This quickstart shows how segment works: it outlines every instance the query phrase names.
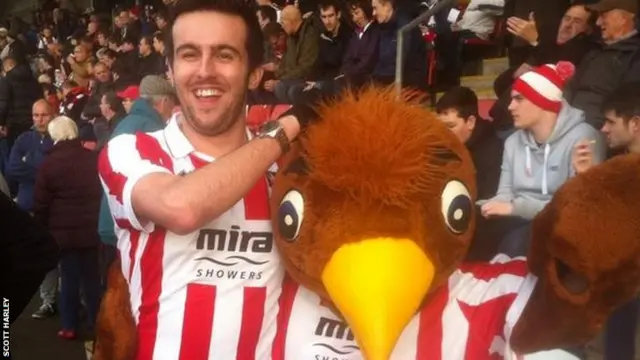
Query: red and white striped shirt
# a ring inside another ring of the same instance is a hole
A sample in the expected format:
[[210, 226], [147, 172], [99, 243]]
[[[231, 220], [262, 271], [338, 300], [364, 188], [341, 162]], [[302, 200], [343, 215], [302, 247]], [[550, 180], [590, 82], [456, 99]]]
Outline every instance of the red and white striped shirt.
[[[439, 359], [454, 360], [536, 359], [557, 360], [578, 359], [563, 351], [552, 351], [524, 357], [515, 355], [508, 346], [509, 336], [533, 290], [537, 278], [529, 274], [525, 259], [512, 259], [500, 254], [490, 263], [483, 263], [463, 265], [450, 276], [448, 284], [437, 291], [428, 305], [412, 319], [401, 335], [390, 360], [435, 360]], [[307, 289], [286, 281], [280, 302], [283, 312], [280, 319], [286, 324], [279, 331], [275, 346], [277, 350], [273, 360], [363, 360], [362, 355], [349, 327], [329, 309], [321, 305], [319, 297]]]
[[136, 182], [148, 174], [163, 173], [182, 175], [191, 172], [215, 160], [196, 151], [179, 128], [180, 114], [176, 114], [164, 130], [147, 134], [121, 135], [111, 140], [100, 156], [99, 172], [115, 222], [123, 273], [129, 284], [132, 311], [138, 327], [138, 345], [137, 360], [267, 359], [271, 356], [273, 340], [276, 333], [278, 304], [284, 272], [273, 241], [268, 202], [269, 192], [268, 175], [261, 179], [245, 197], [221, 216], [199, 230], [184, 236], [178, 235], [152, 223], [142, 223], [132, 209], [131, 194]]

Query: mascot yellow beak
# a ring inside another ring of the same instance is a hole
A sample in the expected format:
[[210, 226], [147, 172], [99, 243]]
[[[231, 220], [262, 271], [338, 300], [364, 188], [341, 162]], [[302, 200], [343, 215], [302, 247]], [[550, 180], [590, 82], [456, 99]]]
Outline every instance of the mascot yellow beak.
[[342, 245], [332, 256], [322, 272], [322, 281], [334, 305], [341, 313], [351, 328], [367, 360], [388, 360], [400, 335], [420, 307], [434, 277], [436, 268], [414, 241], [406, 239], [382, 238], [374, 238]]

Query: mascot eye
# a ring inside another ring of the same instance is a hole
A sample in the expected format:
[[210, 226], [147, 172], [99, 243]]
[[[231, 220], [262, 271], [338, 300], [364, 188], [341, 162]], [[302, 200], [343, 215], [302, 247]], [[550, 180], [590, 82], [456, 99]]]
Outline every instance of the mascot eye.
[[295, 190], [291, 190], [285, 194], [280, 204], [278, 216], [278, 228], [279, 232], [286, 240], [291, 242], [295, 241], [299, 234], [304, 214], [304, 200], [302, 194]]
[[452, 180], [447, 183], [441, 195], [441, 212], [449, 229], [456, 234], [460, 234], [464, 232], [468, 229], [472, 214], [473, 206], [470, 195], [465, 185], [459, 181]]

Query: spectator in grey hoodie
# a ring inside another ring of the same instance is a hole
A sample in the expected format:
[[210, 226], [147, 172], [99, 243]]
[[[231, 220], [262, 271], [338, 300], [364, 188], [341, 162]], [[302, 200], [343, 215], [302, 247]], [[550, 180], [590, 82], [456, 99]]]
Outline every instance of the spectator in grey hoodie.
[[561, 63], [557, 66], [549, 64], [538, 67], [520, 76], [513, 84], [512, 99], [509, 109], [513, 116], [515, 126], [519, 129], [506, 140], [499, 186], [496, 196], [488, 200], [479, 201], [482, 215], [487, 218], [497, 217], [502, 219], [506, 233], [499, 251], [512, 256], [524, 256], [528, 248], [530, 222], [547, 204], [555, 192], [566, 180], [575, 175], [576, 171], [572, 164], [572, 155], [574, 147], [581, 142], [588, 142], [594, 151], [594, 163], [602, 162], [605, 157], [606, 147], [600, 133], [585, 122], [585, 116], [582, 111], [570, 106], [562, 97], [562, 89], [566, 80], [573, 72], [573, 66], [568, 67], [568, 63]]

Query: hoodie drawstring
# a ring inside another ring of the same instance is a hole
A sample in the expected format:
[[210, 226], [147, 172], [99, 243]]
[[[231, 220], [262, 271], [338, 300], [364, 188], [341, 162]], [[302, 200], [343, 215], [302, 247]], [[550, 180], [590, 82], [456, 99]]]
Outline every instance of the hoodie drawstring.
[[[547, 170], [548, 172], [548, 160], [550, 152], [550, 145], [545, 143], [544, 154], [543, 166], [542, 183], [542, 195], [548, 195]], [[527, 176], [533, 176], [532, 166], [531, 161], [531, 151], [529, 146], [525, 146], [526, 160], [525, 169]]]

